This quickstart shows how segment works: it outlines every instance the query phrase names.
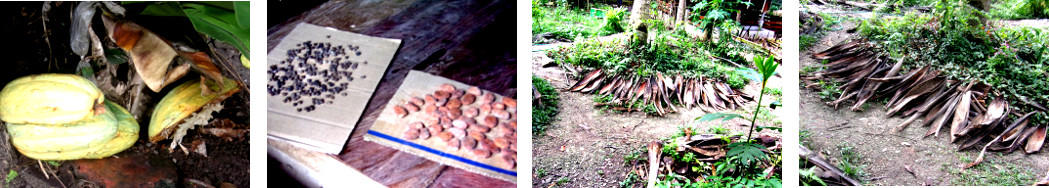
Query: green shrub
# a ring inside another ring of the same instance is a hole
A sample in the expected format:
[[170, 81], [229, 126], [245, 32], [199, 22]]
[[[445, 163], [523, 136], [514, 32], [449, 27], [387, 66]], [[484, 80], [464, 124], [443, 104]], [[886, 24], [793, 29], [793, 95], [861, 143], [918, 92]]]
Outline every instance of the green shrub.
[[1007, 19], [1026, 19], [1049, 18], [1049, 0], [1003, 0], [991, 5], [993, 6], [989, 14], [996, 18]]
[[532, 129], [533, 135], [539, 136], [543, 134], [548, 126], [556, 119], [556, 116], [559, 112], [559, 95], [554, 87], [552, 87], [546, 80], [532, 75], [532, 82], [533, 86], [538, 91], [541, 96], [538, 102], [532, 104]]
[[602, 35], [606, 35], [611, 34], [623, 32], [626, 29], [623, 25], [627, 12], [625, 8], [613, 8], [608, 10], [605, 14], [605, 19], [606, 21], [602, 28]]

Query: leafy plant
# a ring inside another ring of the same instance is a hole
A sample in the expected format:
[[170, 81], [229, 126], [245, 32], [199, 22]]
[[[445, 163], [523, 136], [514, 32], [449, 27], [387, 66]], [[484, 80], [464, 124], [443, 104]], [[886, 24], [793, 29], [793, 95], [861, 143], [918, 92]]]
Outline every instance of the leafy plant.
[[1002, 0], [992, 4], [992, 8], [989, 14], [995, 17], [1005, 19], [1026, 19], [1049, 18], [1049, 1], [1045, 0]]
[[558, 107], [559, 99], [559, 95], [556, 90], [546, 80], [532, 75], [532, 84], [541, 96], [538, 102], [533, 103], [532, 118], [532, 127], [533, 135], [543, 135], [547, 127], [555, 120], [556, 116], [559, 112]]
[[697, 0], [699, 1], [692, 0], [696, 3], [691, 7], [692, 11], [692, 15], [690, 15], [690, 19], [696, 22], [700, 23], [700, 27], [703, 28], [705, 35], [709, 37], [715, 26], [720, 26], [725, 27], [731, 25], [739, 25], [735, 21], [729, 18], [732, 12], [740, 12], [734, 8], [740, 5], [744, 5], [748, 7], [753, 4], [748, 1], [734, 0]]
[[605, 14], [605, 18], [606, 22], [601, 28], [604, 32], [609, 34], [622, 32], [625, 30], [623, 26], [623, 22], [627, 12], [625, 8], [613, 8], [608, 10]]
[[759, 160], [763, 160], [767, 157], [762, 150], [764, 146], [747, 142], [737, 142], [731, 144], [728, 146], [729, 150], [726, 154], [726, 156], [735, 157], [740, 161], [742, 165], [751, 165]]
[[806, 169], [799, 170], [799, 172], [801, 179], [801, 184], [804, 186], [810, 186], [817, 185], [816, 183], [821, 186], [825, 186], [828, 185], [824, 182], [822, 180], [817, 174], [816, 176], [815, 170], [819, 167], [814, 166], [813, 167]]
[[563, 185], [571, 180], [570, 178], [566, 177], [562, 177], [558, 179], [555, 183], [557, 185]]
[[[762, 77], [761, 80], [762, 84], [762, 88], [761, 92], [764, 93], [768, 79], [774, 74], [778, 66], [774, 59], [770, 56], [766, 58], [758, 56], [754, 58], [754, 63]], [[741, 115], [730, 113], [709, 113], [696, 118], [697, 121], [709, 121], [719, 119], [726, 121], [733, 119], [742, 117]], [[755, 126], [759, 114], [761, 114], [761, 105], [758, 105], [755, 110], [753, 118], [751, 120], [751, 125], [747, 135], [746, 140], [752, 139], [752, 134], [755, 127], [758, 127], [760, 132], [763, 127]], [[761, 104], [764, 95], [759, 95], [758, 104]], [[771, 114], [766, 114], [764, 117], [771, 119]]]
[[[775, 71], [779, 67], [775, 60], [772, 56], [765, 58], [759, 56], [754, 58], [755, 65], [759, 71], [762, 75], [762, 91], [759, 93], [764, 93], [765, 88], [769, 78], [774, 75]], [[747, 139], [752, 139], [752, 133], [755, 126], [755, 122], [757, 118], [758, 112], [761, 108], [761, 103], [764, 95], [759, 95], [758, 105], [756, 108], [754, 116], [751, 120], [751, 125], [750, 130], [748, 134]]]
[[842, 145], [839, 145], [839, 151], [841, 156], [841, 160], [840, 160], [838, 165], [845, 174], [846, 175], [854, 178], [855, 179], [860, 179], [859, 177], [867, 175], [862, 171], [863, 166], [857, 165], [858, 157], [853, 151], [853, 147], [847, 143], [843, 143]]
[[624, 162], [628, 164], [635, 162], [643, 161], [641, 160], [644, 159], [640, 157], [646, 153], [647, 153], [647, 148], [644, 148], [640, 150], [634, 150], [636, 151], [629, 153], [631, 154], [624, 155]]
[[632, 172], [628, 174], [627, 178], [622, 181], [619, 183], [619, 187], [624, 188], [628, 188], [633, 186], [636, 182], [640, 182], [643, 181], [638, 175], [633, 172]]
[[[228, 43], [236, 48], [245, 56], [250, 58], [250, 37], [249, 30], [250, 16], [249, 1], [209, 1], [207, 2], [161, 2], [149, 5], [141, 13], [142, 15], [184, 17], [190, 20], [192, 24], [197, 31], [221, 41]], [[124, 2], [124, 4], [135, 3], [141, 2]]]
[[18, 176], [18, 172], [11, 169], [7, 175], [6, 179], [5, 180], [6, 183], [10, 183], [12, 180]]
[[725, 135], [729, 134], [730, 132], [730, 130], [721, 126], [722, 125], [717, 125], [708, 128], [708, 133], [714, 134]]
[[61, 165], [61, 162], [59, 161], [47, 161], [45, 162], [52, 166], [57, 167]]

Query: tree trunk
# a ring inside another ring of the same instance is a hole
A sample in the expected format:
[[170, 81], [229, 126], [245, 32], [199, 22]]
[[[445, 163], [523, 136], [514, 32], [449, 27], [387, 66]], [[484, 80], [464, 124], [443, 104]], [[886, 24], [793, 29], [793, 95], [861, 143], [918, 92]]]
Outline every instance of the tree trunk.
[[644, 18], [644, 14], [643, 12], [646, 5], [646, 0], [635, 0], [631, 8], [630, 19], [629, 23], [631, 27], [631, 28], [635, 28]]
[[681, 25], [685, 23], [684, 20], [684, 15], [686, 3], [686, 0], [679, 0], [678, 5], [677, 13], [675, 21], [676, 21], [675, 28], [675, 30], [677, 25]]

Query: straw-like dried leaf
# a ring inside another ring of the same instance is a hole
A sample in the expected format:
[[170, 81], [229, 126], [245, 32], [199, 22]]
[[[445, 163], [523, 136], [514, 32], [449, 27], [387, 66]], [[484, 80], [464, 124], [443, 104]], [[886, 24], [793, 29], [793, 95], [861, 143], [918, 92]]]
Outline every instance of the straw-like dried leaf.
[[570, 87], [569, 91], [578, 91], [580, 90], [594, 80], [603, 75], [603, 71], [600, 70], [602, 69], [598, 69], [594, 71], [593, 71], [586, 76], [581, 80], [574, 85], [574, 86]]
[[887, 112], [887, 115], [890, 116], [907, 106], [913, 101], [939, 88], [943, 87], [944, 79], [939, 77], [938, 77], [919, 84], [909, 91], [907, 93], [904, 98], [899, 101], [894, 107]]
[[1029, 154], [1039, 151], [1042, 147], [1044, 143], [1046, 135], [1046, 126], [1044, 125], [1040, 125], [1034, 133], [1028, 140], [1025, 150], [1026, 153]]
[[951, 142], [957, 141], [957, 134], [960, 129], [968, 124], [970, 108], [970, 106], [972, 103], [972, 91], [966, 91], [961, 97], [954, 112], [953, 120], [950, 128], [951, 134]]

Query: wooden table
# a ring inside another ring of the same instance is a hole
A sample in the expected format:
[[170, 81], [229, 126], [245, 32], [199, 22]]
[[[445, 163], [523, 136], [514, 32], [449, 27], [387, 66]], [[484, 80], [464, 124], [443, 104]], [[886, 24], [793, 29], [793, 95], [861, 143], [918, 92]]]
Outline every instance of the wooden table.
[[474, 0], [454, 1], [413, 1], [395, 0], [370, 3], [343, 1], [329, 1], [285, 22], [268, 29], [268, 52], [297, 24], [304, 22], [372, 36], [402, 39], [402, 45], [366, 108], [362, 117], [341, 153], [336, 157], [346, 164], [382, 184], [394, 187], [458, 187], [463, 184], [472, 187], [515, 187], [515, 184], [436, 163], [414, 155], [363, 140], [363, 136], [370, 127], [410, 70], [420, 70], [516, 98], [516, 17], [515, 2], [506, 0], [478, 1]]

